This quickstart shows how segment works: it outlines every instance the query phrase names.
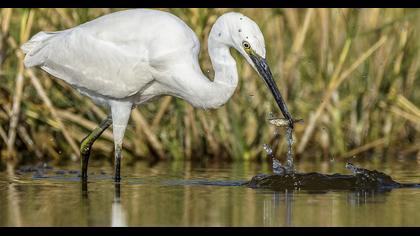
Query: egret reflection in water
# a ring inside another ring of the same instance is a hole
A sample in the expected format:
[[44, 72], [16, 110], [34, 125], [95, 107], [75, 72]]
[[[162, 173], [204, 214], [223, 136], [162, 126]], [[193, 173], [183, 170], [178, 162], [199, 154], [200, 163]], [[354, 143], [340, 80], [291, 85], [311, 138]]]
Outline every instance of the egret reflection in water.
[[114, 201], [112, 203], [112, 211], [111, 216], [112, 214], [111, 221], [111, 226], [116, 227], [123, 227], [127, 226], [126, 216], [126, 212], [121, 203], [120, 194], [121, 189], [121, 185], [117, 183], [116, 185], [115, 183]]

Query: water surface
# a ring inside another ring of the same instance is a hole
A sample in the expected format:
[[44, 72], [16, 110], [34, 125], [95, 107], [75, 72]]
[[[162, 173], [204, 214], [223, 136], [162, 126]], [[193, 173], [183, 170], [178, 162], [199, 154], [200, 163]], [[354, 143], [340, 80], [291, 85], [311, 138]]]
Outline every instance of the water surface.
[[[123, 180], [118, 189], [111, 179], [112, 165], [99, 161], [90, 163], [90, 178], [87, 186], [82, 186], [76, 174], [67, 171], [79, 169], [78, 164], [56, 167], [44, 173], [20, 173], [10, 166], [0, 174], [0, 226], [420, 226], [420, 189], [396, 189], [386, 192], [368, 192], [330, 191], [326, 192], [254, 190], [239, 185], [259, 173], [270, 173], [268, 164], [239, 163], [198, 165], [186, 162], [162, 162], [152, 167], [143, 162], [123, 166], [122, 173]], [[358, 163], [361, 167], [378, 170], [390, 175], [398, 182], [420, 182], [420, 163], [412, 161], [390, 163]], [[314, 163], [308, 162], [298, 162], [295, 166], [297, 171], [304, 172], [315, 171], [325, 173], [351, 173], [344, 168], [345, 163], [337, 162]]]

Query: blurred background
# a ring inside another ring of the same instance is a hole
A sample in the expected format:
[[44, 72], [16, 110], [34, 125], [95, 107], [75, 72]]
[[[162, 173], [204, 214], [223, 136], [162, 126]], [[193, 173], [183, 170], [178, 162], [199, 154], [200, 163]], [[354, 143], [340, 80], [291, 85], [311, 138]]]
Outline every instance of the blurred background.
[[[304, 123], [296, 126], [294, 151], [299, 160], [345, 160], [351, 158], [377, 161], [401, 159], [420, 159], [420, 108], [419, 78], [420, 58], [420, 9], [160, 9], [175, 14], [187, 23], [196, 33], [201, 42], [200, 60], [203, 71], [212, 79], [213, 73], [207, 50], [207, 36], [216, 18], [227, 11], [238, 11], [256, 21], [264, 34], [267, 51], [267, 58], [275, 78], [293, 116], [304, 119]], [[62, 30], [73, 27], [102, 15], [123, 9], [10, 9], [2, 8], [0, 12], [0, 141], [1, 159], [21, 162], [34, 161], [77, 161], [79, 157], [79, 143], [106, 115], [106, 111], [61, 81], [38, 69], [26, 70], [22, 65], [23, 55], [19, 47], [37, 32]], [[231, 100], [220, 109], [207, 111], [195, 109], [187, 103], [177, 98], [167, 97], [134, 109], [125, 137], [123, 154], [126, 161], [146, 160], [150, 161], [165, 160], [258, 161], [267, 160], [262, 144], [271, 144], [278, 159], [285, 159], [286, 150], [285, 131], [270, 125], [267, 120], [270, 115], [282, 117], [272, 96], [256, 73], [237, 52], [232, 50], [232, 54], [236, 58], [240, 77], [239, 86]], [[93, 147], [92, 155], [94, 159], [113, 160], [112, 129], [108, 129]]]

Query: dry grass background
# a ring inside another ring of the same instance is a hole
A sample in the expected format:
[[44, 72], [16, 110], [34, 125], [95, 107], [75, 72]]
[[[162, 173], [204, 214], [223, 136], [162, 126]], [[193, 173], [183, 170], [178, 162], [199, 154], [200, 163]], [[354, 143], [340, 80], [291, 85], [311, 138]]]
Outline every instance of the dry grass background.
[[[212, 25], [218, 16], [227, 11], [239, 11], [255, 20], [265, 35], [268, 60], [274, 75], [292, 114], [305, 120], [304, 125], [298, 125], [295, 130], [296, 150], [299, 158], [307, 160], [337, 160], [355, 157], [359, 158], [368, 157], [377, 160], [401, 158], [420, 158], [419, 149], [420, 111], [419, 78], [420, 56], [420, 10], [416, 9], [162, 9], [171, 12], [183, 19], [198, 35], [202, 46], [200, 57], [202, 68], [212, 78], [212, 70], [207, 51], [207, 37]], [[120, 9], [0, 9], [0, 147], [2, 159], [29, 160], [78, 160], [78, 142], [105, 117], [106, 112], [63, 82], [50, 76], [38, 69], [26, 70], [22, 64], [23, 55], [18, 47], [39, 31], [54, 31], [72, 27], [97, 17]], [[270, 113], [281, 115], [269, 92], [253, 70], [237, 53], [233, 52], [238, 61], [240, 80], [239, 86], [232, 99], [220, 109], [210, 111], [196, 110], [184, 101], [169, 96], [134, 110], [124, 142], [124, 154], [126, 159], [133, 160], [143, 159], [150, 160], [201, 160], [209, 158], [216, 160], [259, 160], [265, 157], [262, 147], [264, 143], [272, 144], [278, 156], [285, 157], [286, 144], [283, 140], [284, 130], [277, 131], [266, 121]], [[113, 159], [112, 130], [107, 130], [94, 146], [93, 157]], [[278, 135], [282, 138], [278, 144]]]

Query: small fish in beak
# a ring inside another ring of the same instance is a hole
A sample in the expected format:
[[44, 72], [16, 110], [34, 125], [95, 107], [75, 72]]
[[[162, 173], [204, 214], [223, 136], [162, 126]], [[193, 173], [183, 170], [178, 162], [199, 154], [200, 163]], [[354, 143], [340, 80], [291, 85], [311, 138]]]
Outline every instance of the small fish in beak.
[[293, 129], [294, 125], [294, 121], [291, 115], [288, 110], [287, 106], [283, 98], [282, 97], [273, 77], [270, 69], [267, 63], [265, 58], [263, 58], [257, 54], [253, 51], [249, 51], [249, 55], [255, 66], [258, 72], [272, 93], [276, 102], [280, 109], [284, 117], [288, 120], [287, 125], [291, 128]]
[[[270, 124], [272, 124], [278, 127], [283, 127], [290, 126], [290, 121], [288, 119], [282, 118], [270, 118], [269, 120]], [[295, 124], [296, 123], [303, 123], [303, 119], [293, 119], [293, 123]]]

